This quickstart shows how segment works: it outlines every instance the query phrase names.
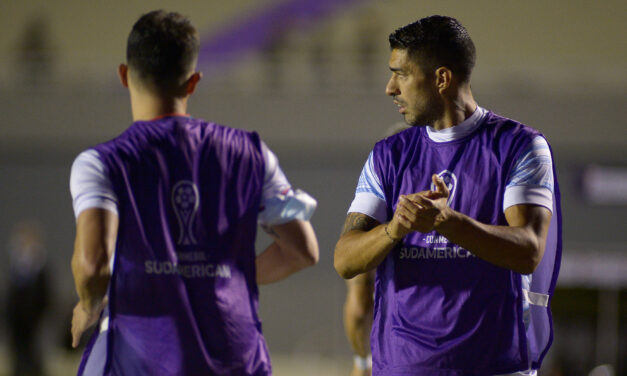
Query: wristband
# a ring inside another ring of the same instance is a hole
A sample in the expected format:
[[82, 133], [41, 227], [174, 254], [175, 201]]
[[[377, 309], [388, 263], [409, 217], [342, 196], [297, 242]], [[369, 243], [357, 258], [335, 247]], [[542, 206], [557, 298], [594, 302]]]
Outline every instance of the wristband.
[[388, 238], [394, 242], [398, 241], [399, 240], [401, 239], [396, 239], [392, 237], [388, 231], [388, 225], [387, 223], [384, 227], [385, 234], [386, 234]]
[[369, 355], [365, 358], [358, 356], [360, 355], [355, 355], [354, 358], [354, 365], [357, 369], [362, 370], [370, 370], [372, 367], [372, 357], [373, 356]]

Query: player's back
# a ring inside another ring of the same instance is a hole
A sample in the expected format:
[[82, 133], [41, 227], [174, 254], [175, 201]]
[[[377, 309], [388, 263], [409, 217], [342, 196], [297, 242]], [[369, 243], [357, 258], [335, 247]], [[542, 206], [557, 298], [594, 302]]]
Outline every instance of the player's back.
[[109, 294], [107, 346], [107, 374], [269, 374], [270, 364], [257, 313], [257, 287], [255, 281], [255, 254], [254, 245], [264, 172], [260, 141], [256, 134], [181, 116], [172, 116], [152, 121], [137, 122], [117, 138], [95, 147], [118, 199], [119, 229]]

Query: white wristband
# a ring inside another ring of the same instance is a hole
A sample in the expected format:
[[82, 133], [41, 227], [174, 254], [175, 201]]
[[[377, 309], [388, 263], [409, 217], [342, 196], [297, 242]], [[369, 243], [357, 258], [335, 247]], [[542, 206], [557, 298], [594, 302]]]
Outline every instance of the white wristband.
[[354, 358], [354, 364], [357, 369], [362, 370], [368, 370], [372, 368], [372, 357], [373, 356], [369, 355], [365, 358], [360, 357], [359, 355], [355, 355]]

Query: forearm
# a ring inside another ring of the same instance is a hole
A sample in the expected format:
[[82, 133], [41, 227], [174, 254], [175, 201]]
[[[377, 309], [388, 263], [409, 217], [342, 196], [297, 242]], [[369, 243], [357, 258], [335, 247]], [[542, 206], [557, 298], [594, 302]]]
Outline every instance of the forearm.
[[345, 325], [347, 337], [355, 354], [363, 358], [367, 357], [370, 353], [370, 345], [369, 341], [370, 331], [370, 325], [364, 319], [359, 321], [347, 322], [346, 321]]
[[256, 258], [256, 280], [258, 284], [267, 284], [280, 281], [312, 264], [308, 263], [290, 254], [286, 254], [276, 242], [274, 242], [269, 246], [260, 254]]
[[522, 274], [532, 273], [542, 257], [544, 244], [538, 236], [528, 226], [499, 226], [485, 224], [451, 209], [444, 211], [443, 219], [433, 228], [439, 233], [454, 243], [466, 249], [478, 257], [495, 265], [515, 271]]
[[103, 264], [99, 267], [90, 262], [77, 246], [71, 263], [76, 289], [79, 299], [73, 311], [71, 331], [72, 333], [72, 347], [76, 349], [84, 332], [98, 321], [99, 317], [107, 302], [106, 294], [110, 278], [109, 268], [107, 263]]
[[85, 261], [80, 259], [80, 255], [75, 254], [72, 260], [72, 270], [74, 278], [76, 291], [83, 306], [88, 310], [94, 310], [100, 307], [107, 292], [110, 278], [110, 273], [108, 265], [96, 268], [86, 265]]
[[352, 230], [345, 233], [341, 236], [335, 248], [334, 259], [334, 266], [339, 275], [347, 279], [376, 268], [393, 248], [400, 239], [394, 240], [386, 233], [385, 228], [386, 224], [381, 224], [367, 231], [357, 230]]
[[319, 251], [316, 237], [313, 229], [311, 225], [308, 221], [296, 220], [287, 223], [273, 226], [269, 231], [269, 234], [275, 241], [256, 257], [256, 280], [258, 284], [266, 284], [282, 280], [290, 275], [307, 267], [315, 265], [318, 261], [319, 255]]
[[363, 358], [367, 357], [370, 353], [370, 343], [369, 339], [371, 330], [372, 312], [371, 310], [356, 315], [347, 304], [345, 307], [344, 322], [346, 335], [351, 346], [356, 355], [358, 355]]
[[77, 231], [71, 264], [76, 290], [82, 306], [86, 309], [90, 310], [102, 307], [102, 303], [108, 288], [110, 276], [109, 260], [113, 253], [117, 236], [118, 218], [116, 214], [107, 210], [94, 208], [88, 209], [81, 213], [77, 221]]

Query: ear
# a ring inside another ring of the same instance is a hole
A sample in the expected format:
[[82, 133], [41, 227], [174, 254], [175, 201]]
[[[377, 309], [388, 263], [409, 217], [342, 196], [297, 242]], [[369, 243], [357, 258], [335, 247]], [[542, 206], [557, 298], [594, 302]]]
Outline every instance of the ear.
[[439, 92], [441, 93], [451, 86], [452, 80], [452, 71], [448, 68], [443, 66], [436, 69], [435, 74], [436, 86]]
[[195, 90], [196, 86], [198, 83], [202, 78], [202, 73], [200, 72], [194, 72], [188, 79], [186, 83], [186, 93], [187, 95], [191, 95]]
[[121, 83], [124, 87], [128, 88], [128, 66], [125, 64], [120, 64], [118, 67], [118, 75]]

